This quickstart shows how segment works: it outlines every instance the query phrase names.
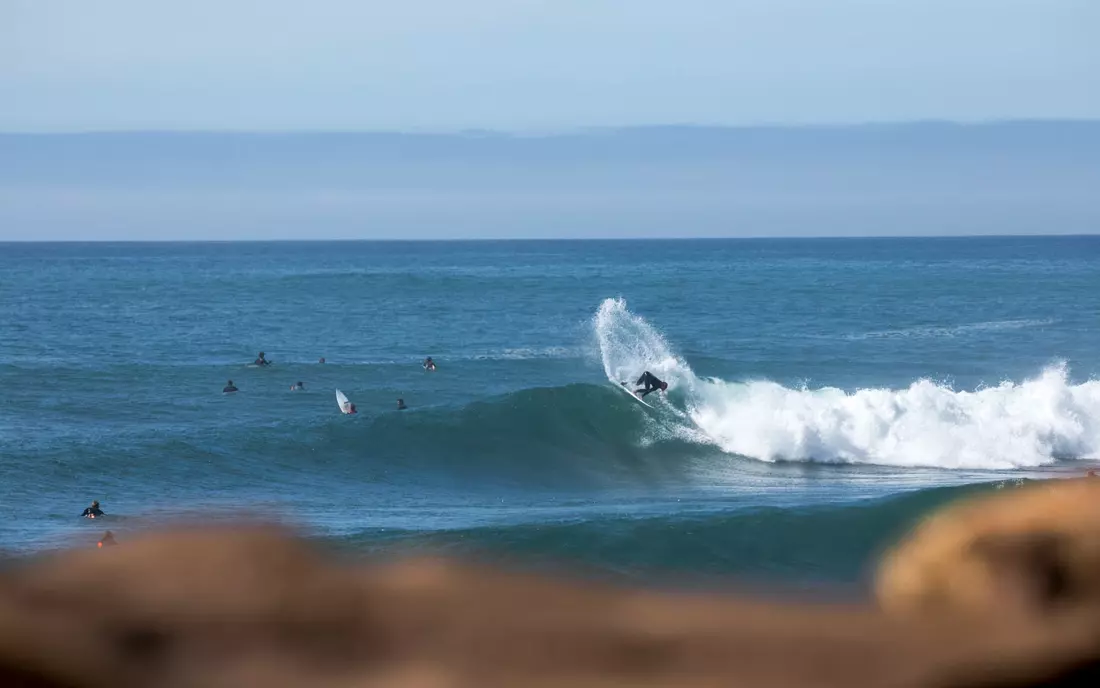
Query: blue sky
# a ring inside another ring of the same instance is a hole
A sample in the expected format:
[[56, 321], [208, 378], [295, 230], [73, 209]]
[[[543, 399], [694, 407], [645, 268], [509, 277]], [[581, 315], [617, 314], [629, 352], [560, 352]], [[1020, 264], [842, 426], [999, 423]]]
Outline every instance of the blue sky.
[[480, 128], [523, 131], [666, 123], [721, 124], [791, 124], [944, 119], [968, 121], [1011, 118], [1100, 118], [1100, 3], [1095, 0], [651, 0], [401, 0], [186, 0], [0, 0], [0, 132], [150, 129], [287, 130], [450, 130]]
[[[596, 237], [1028, 234], [1100, 232], [1100, 0], [446, 0], [0, 0], [0, 133], [0, 170], [0, 240]], [[916, 121], [1040, 120], [984, 126], [900, 125], [866, 127], [615, 129], [640, 125], [833, 125]], [[421, 135], [470, 129], [516, 132], [523, 136]], [[305, 134], [270, 136], [263, 132], [415, 132], [419, 135]], [[159, 134], [25, 135], [137, 130]], [[250, 133], [188, 135], [163, 132], [212, 130]]]

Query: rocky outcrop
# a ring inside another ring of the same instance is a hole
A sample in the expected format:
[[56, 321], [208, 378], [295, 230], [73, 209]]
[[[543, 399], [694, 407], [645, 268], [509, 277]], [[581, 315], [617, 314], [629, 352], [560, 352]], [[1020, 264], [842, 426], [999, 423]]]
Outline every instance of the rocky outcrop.
[[882, 561], [877, 578], [877, 596], [882, 606], [891, 612], [909, 614], [967, 613], [980, 615], [1031, 614], [1046, 615], [1090, 609], [1100, 616], [1100, 478], [1071, 480], [1047, 480], [1005, 493], [967, 501], [934, 514]]
[[155, 534], [21, 564], [0, 574], [0, 686], [127, 688], [133, 686], [187, 688], [317, 686], [777, 686], [896, 687], [1092, 686], [1100, 676], [1100, 624], [1093, 604], [1100, 568], [1090, 566], [1097, 511], [1095, 486], [1038, 488], [954, 508], [932, 519], [885, 561], [878, 590], [888, 614], [870, 606], [767, 602], [736, 595], [673, 594], [556, 580], [450, 562], [421, 559], [364, 566], [337, 559], [284, 532], [260, 528]]

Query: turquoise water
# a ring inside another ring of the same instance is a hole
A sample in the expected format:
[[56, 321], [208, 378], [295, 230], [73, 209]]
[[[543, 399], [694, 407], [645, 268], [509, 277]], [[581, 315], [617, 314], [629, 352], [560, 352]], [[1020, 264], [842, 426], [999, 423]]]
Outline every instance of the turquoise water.
[[[957, 486], [1073, 473], [1100, 453], [1100, 237], [1045, 238], [583, 242], [104, 244], [0, 244], [0, 501], [11, 516], [0, 524], [0, 550], [22, 552], [95, 541], [106, 526], [119, 535], [184, 513], [224, 519], [241, 512], [275, 517], [352, 551], [441, 550], [548, 565], [577, 564], [599, 573], [643, 578], [729, 574], [802, 582], [856, 582], [877, 551], [928, 510], [970, 489]], [[647, 410], [612, 386], [648, 368], [671, 385]], [[358, 405], [358, 416], [340, 415], [333, 394], [339, 387]], [[76, 518], [93, 498], [110, 514], [103, 522]], [[275, 364], [265, 369], [247, 366], [262, 349]], [[428, 354], [440, 365], [432, 374], [419, 365]], [[233, 396], [220, 393], [229, 378], [242, 390]]]

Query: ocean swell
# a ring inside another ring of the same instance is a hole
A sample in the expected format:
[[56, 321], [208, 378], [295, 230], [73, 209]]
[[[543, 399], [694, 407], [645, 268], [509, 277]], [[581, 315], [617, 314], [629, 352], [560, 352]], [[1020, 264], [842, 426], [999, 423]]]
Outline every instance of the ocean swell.
[[581, 565], [597, 575], [624, 576], [653, 580], [666, 576], [736, 576], [741, 580], [767, 580], [777, 576], [788, 582], [825, 582], [856, 581], [865, 578], [866, 567], [926, 514], [961, 497], [994, 489], [998, 484], [930, 488], [879, 499], [801, 507], [755, 507], [699, 514], [693, 513], [640, 517], [607, 515], [557, 522], [533, 522], [431, 531], [372, 529], [336, 538], [335, 542], [353, 551], [445, 553], [516, 562], [530, 566]]

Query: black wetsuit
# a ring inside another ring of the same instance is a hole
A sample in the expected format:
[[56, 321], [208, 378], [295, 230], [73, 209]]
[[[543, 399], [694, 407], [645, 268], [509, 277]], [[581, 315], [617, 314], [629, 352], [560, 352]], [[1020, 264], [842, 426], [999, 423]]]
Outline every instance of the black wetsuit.
[[104, 515], [104, 512], [98, 507], [89, 507], [84, 510], [81, 515], [83, 517], [88, 517], [89, 515], [97, 517]]
[[665, 383], [648, 371], [645, 371], [635, 383], [637, 385], [644, 385], [643, 389], [638, 389], [635, 393], [643, 397], [654, 391], [660, 390], [665, 387]]
[[231, 393], [239, 391], [237, 387], [235, 386], [227, 386], [223, 388], [223, 393]]
[[263, 358], [258, 358], [254, 363], [254, 365], [261, 366], [266, 366], [271, 364], [271, 362], [270, 361]]

